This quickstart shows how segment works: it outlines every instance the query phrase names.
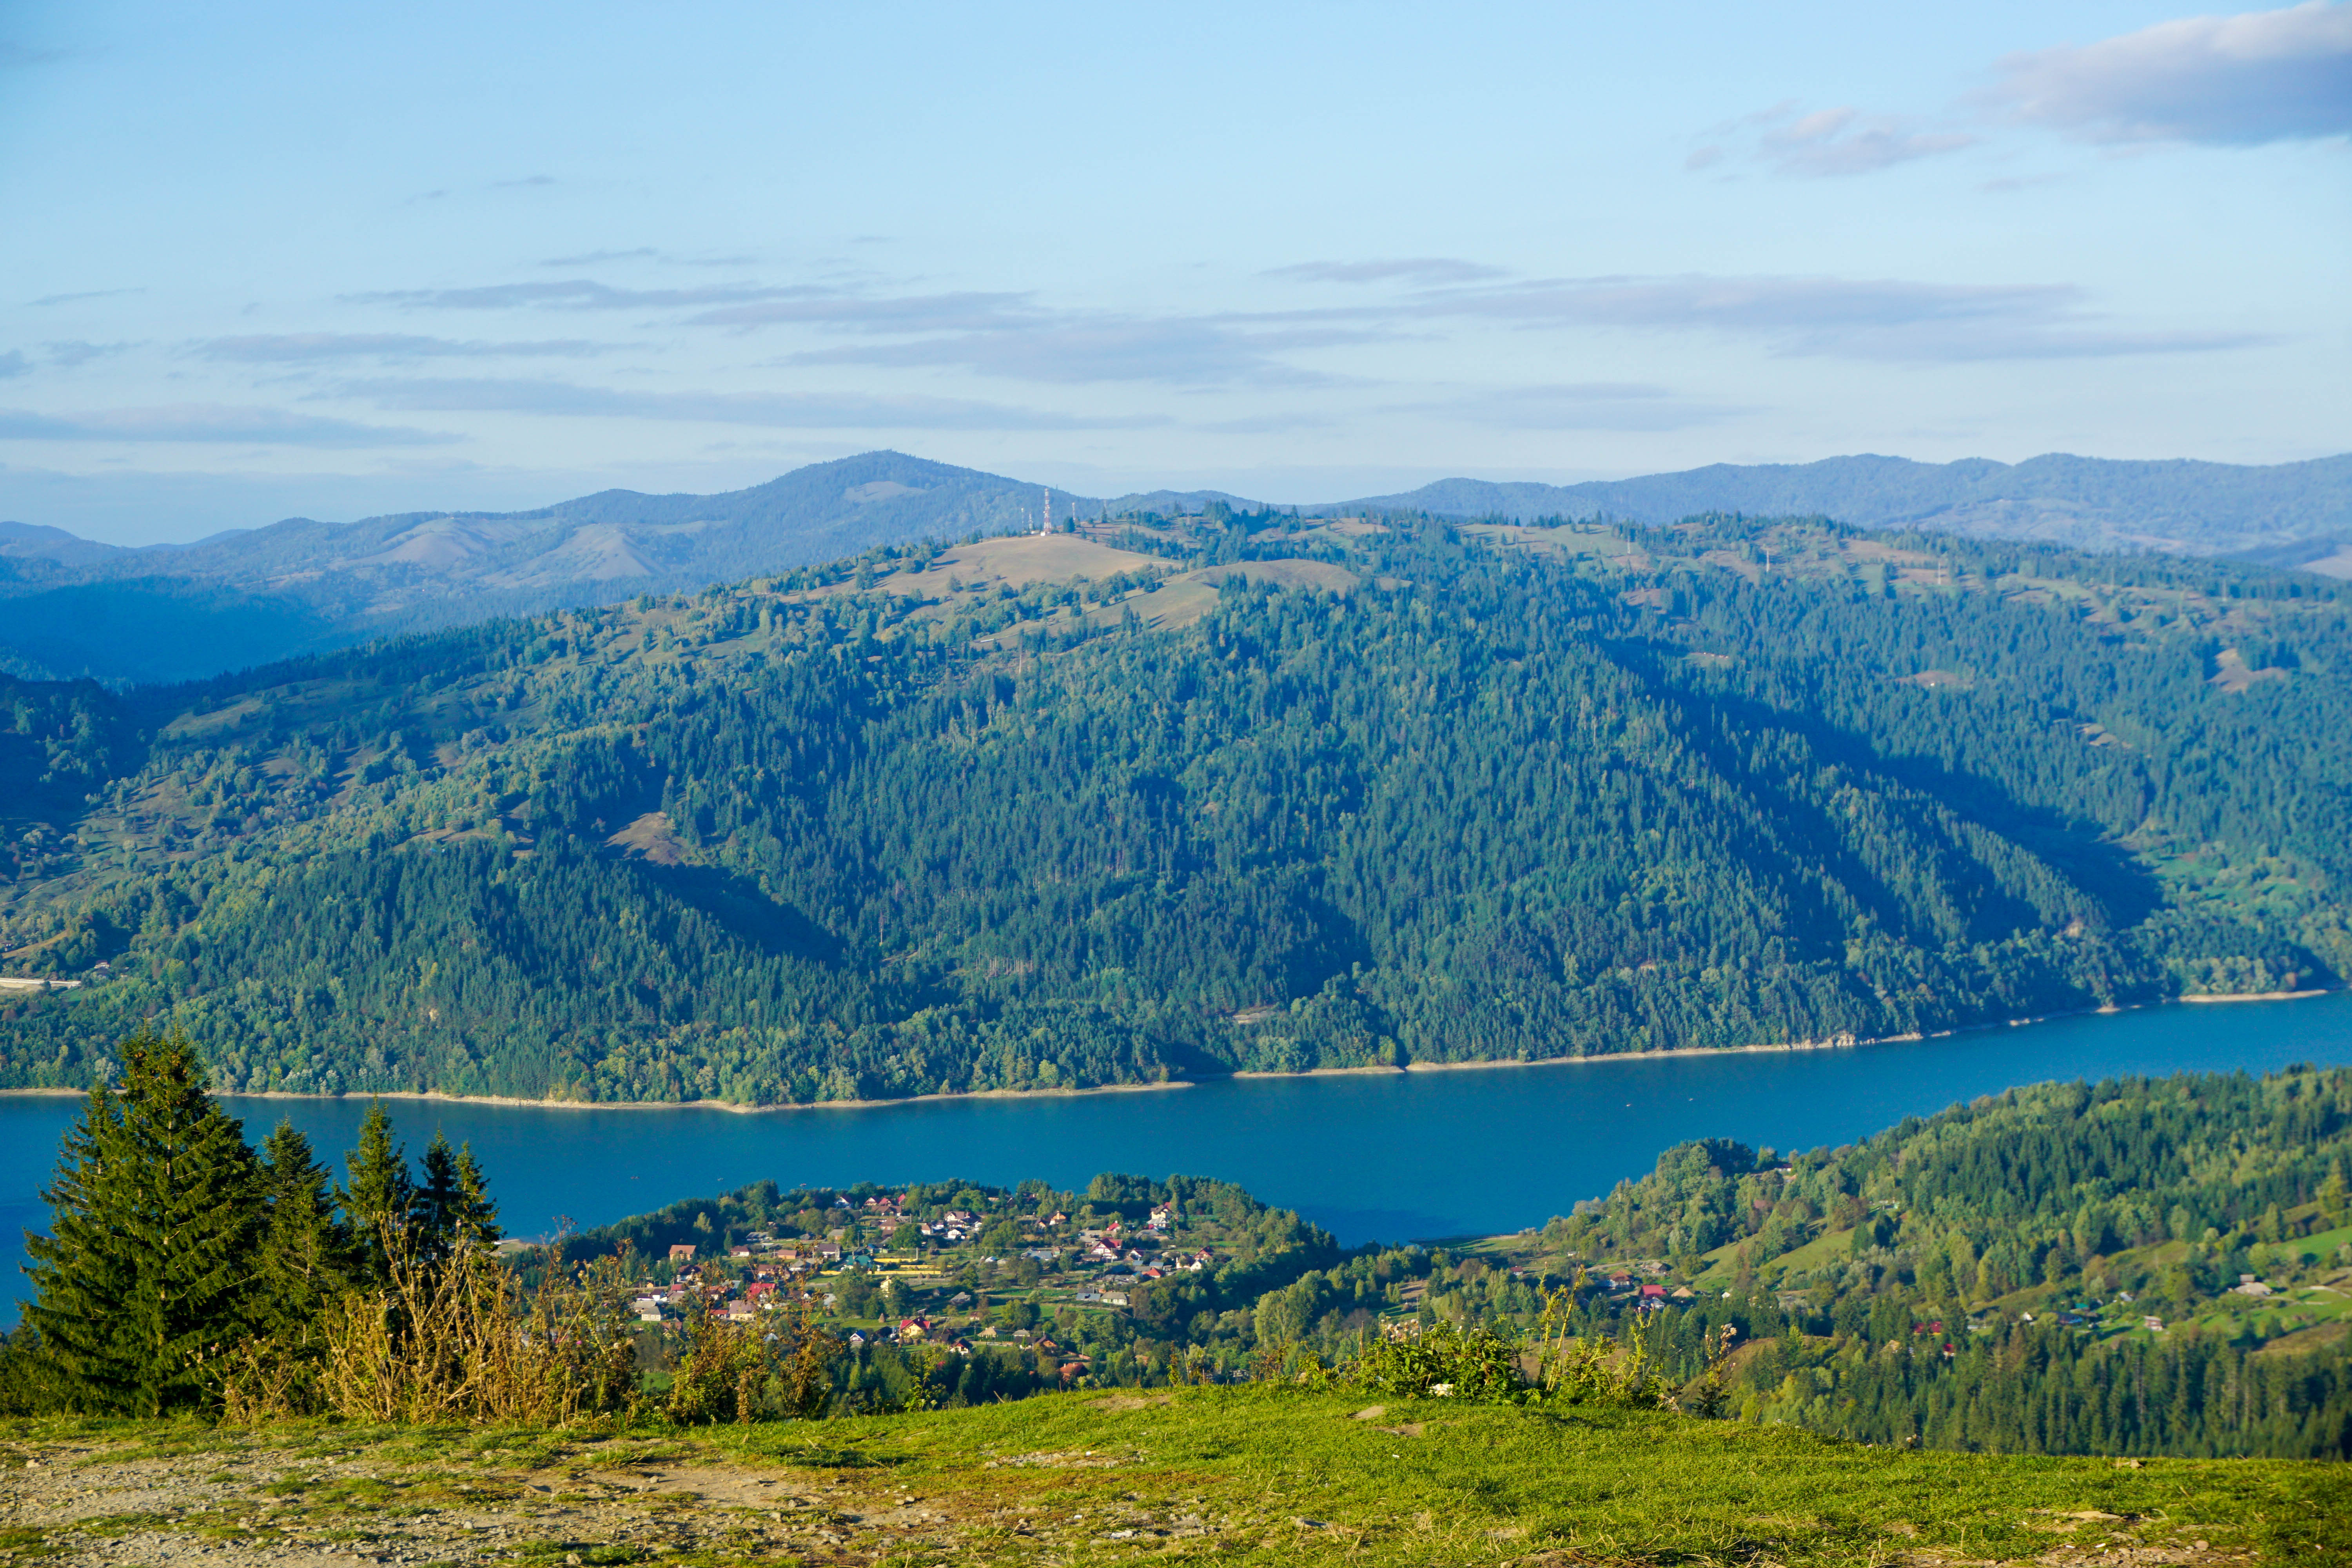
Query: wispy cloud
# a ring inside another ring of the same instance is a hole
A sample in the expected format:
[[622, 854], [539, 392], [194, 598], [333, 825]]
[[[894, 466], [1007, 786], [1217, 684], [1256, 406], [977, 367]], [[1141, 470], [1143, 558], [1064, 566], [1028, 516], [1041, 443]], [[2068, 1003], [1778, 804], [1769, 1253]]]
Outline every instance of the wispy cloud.
[[1685, 167], [1696, 171], [1718, 166], [1735, 156], [1763, 163], [1780, 174], [1801, 177], [1832, 177], [1861, 174], [1963, 149], [1978, 142], [1976, 135], [1955, 130], [1933, 131], [1895, 116], [1865, 116], [1849, 106], [1801, 113], [1794, 102], [1785, 102], [1716, 127], [1706, 133], [1712, 140], [1690, 154]]
[[1030, 293], [970, 291], [893, 297], [863, 296], [804, 288], [792, 297], [711, 309], [688, 319], [692, 324], [739, 327], [799, 324], [864, 332], [904, 332], [935, 331], [968, 331], [1037, 325], [1054, 319], [1054, 313], [1034, 305]]
[[1853, 109], [1842, 107], [1801, 116], [1787, 124], [1765, 132], [1759, 139], [1759, 153], [1783, 174], [1820, 177], [1858, 174], [1962, 149], [1974, 144], [1978, 138], [1963, 132], [1922, 131], [1893, 117], [1861, 118]]
[[586, 278], [556, 281], [508, 283], [470, 288], [377, 291], [343, 296], [346, 303], [385, 304], [409, 309], [468, 310], [511, 310], [533, 308], [599, 310], [703, 308], [816, 295], [825, 291], [807, 287], [770, 287], [749, 284], [711, 285], [698, 288], [640, 289], [614, 288]]
[[1285, 435], [1312, 430], [1337, 428], [1341, 421], [1328, 415], [1297, 411], [1288, 411], [1242, 416], [1201, 424], [1195, 427], [1208, 433], [1246, 435]]
[[293, 446], [348, 449], [437, 445], [456, 441], [457, 437], [415, 429], [362, 425], [344, 420], [299, 415], [275, 408], [208, 405], [183, 405], [167, 406], [97, 410], [63, 414], [0, 409], [0, 439], [142, 443], [205, 443]]
[[682, 256], [667, 253], [652, 247], [642, 247], [625, 249], [603, 249], [563, 258], [550, 258], [538, 264], [548, 268], [591, 267], [614, 262], [654, 261], [665, 266], [701, 268], [743, 268], [756, 265], [760, 258], [753, 255], [735, 254], [707, 256]]
[[142, 293], [145, 291], [142, 287], [121, 288], [56, 294], [35, 299], [28, 303], [37, 307], [50, 307], [89, 300]]
[[451, 412], [493, 412], [717, 423], [796, 429], [1062, 430], [1137, 428], [1170, 423], [1163, 416], [1090, 416], [961, 399], [844, 394], [664, 392], [606, 388], [551, 381], [481, 378], [354, 381], [339, 386], [337, 395], [364, 398], [385, 409]]
[[[1004, 380], [1049, 384], [1147, 384], [1186, 388], [1328, 386], [1352, 379], [1296, 363], [1301, 353], [1441, 334], [1444, 323], [1483, 321], [1545, 330], [1595, 328], [1715, 332], [1761, 341], [1775, 354], [1916, 363], [2107, 357], [2220, 351], [2269, 341], [2245, 332], [2139, 327], [2100, 315], [2081, 289], [2063, 284], [1959, 284], [1824, 277], [1626, 276], [1504, 280], [1503, 269], [1462, 261], [1400, 263], [1382, 260], [1285, 268], [1282, 275], [1358, 282], [1387, 276], [1412, 286], [1314, 307], [1277, 310], [1139, 314], [1055, 307], [1024, 290], [873, 294], [832, 288], [741, 282], [706, 288], [624, 289], [585, 279], [372, 295], [366, 299], [423, 309], [671, 310], [681, 324], [740, 332], [797, 329], [803, 338], [768, 365], [961, 370]], [[219, 339], [201, 351], [216, 359], [286, 363], [373, 356], [382, 359], [587, 354], [593, 346], [572, 342], [457, 341], [406, 333]], [[614, 404], [640, 395], [540, 383], [481, 381], [437, 386], [539, 387], [569, 412], [633, 412], [640, 416], [866, 428], [838, 399], [679, 394], [677, 403]], [[1628, 403], [1609, 408], [1554, 394], [1516, 405], [1561, 427], [1668, 427], [1656, 422], [1716, 417], [1711, 405]], [[941, 418], [959, 427], [1081, 427], [1062, 416], [989, 404], [916, 400], [879, 410], [881, 425]], [[1824, 162], [1893, 156], [1849, 121], [1813, 123], [1784, 112], [1776, 129]]]
[[0, 39], [0, 68], [26, 68], [57, 63], [68, 58], [68, 51], [58, 48], [44, 48]]
[[1308, 282], [1362, 283], [1399, 281], [1425, 285], [1460, 284], [1506, 277], [1504, 269], [1456, 258], [1420, 258], [1349, 262], [1322, 261], [1300, 263], [1266, 270], [1261, 276]]
[[[1907, 362], [2088, 358], [2217, 351], [2265, 341], [2248, 333], [2132, 326], [2102, 317], [2073, 285], [1973, 285], [1822, 277], [1679, 276], [1559, 279], [1416, 288], [1405, 294], [1313, 310], [1137, 316], [1052, 309], [1024, 294], [960, 293], [880, 299], [832, 294], [717, 309], [691, 318], [709, 325], [801, 324], [860, 341], [792, 353], [779, 363], [951, 368], [1036, 383], [1146, 382], [1185, 386], [1326, 384], [1339, 379], [1290, 363], [1293, 353], [1429, 333], [1439, 321], [1485, 320], [1547, 329], [1601, 328], [1711, 332], [1761, 340], [1777, 354]], [[1591, 388], [1539, 388], [1487, 407], [1497, 416], [1568, 427], [1662, 428], [1723, 416], [1730, 410], [1615, 388], [1604, 397]]]
[[[887, 296], [819, 287], [743, 283], [678, 289], [626, 289], [583, 278], [354, 296], [352, 301], [420, 309], [684, 310], [683, 324], [742, 331], [796, 327], [851, 342], [795, 352], [774, 363], [799, 365], [861, 365], [887, 368], [956, 367], [1005, 379], [1054, 384], [1145, 382], [1188, 386], [1328, 384], [1332, 378], [1282, 363], [1284, 352], [1375, 340], [1392, 331], [1341, 312], [1137, 315], [1047, 307], [1028, 292], [973, 290]], [[288, 341], [236, 339], [220, 357], [326, 357], [335, 347], [323, 342], [316, 351], [243, 346]], [[1445, 277], [1500, 276], [1496, 269], [1448, 262]], [[386, 334], [384, 352], [430, 340]]]
[[1332, 378], [1287, 365], [1275, 356], [1283, 352], [1366, 341], [1384, 332], [1335, 320], [1223, 313], [1150, 316], [1057, 309], [1039, 305], [1027, 292], [956, 292], [905, 297], [828, 294], [716, 309], [689, 318], [696, 324], [744, 328], [793, 324], [865, 339], [900, 339], [796, 352], [781, 363], [962, 368], [991, 376], [1041, 383], [1148, 382], [1177, 385], [1301, 385], [1328, 384]]
[[2227, 146], [2352, 135], [2352, 3], [2310, 0], [2284, 9], [2222, 16], [2200, 16], [2171, 21], [2092, 44], [2014, 54], [2000, 63], [2000, 82], [1986, 95], [1990, 106], [2019, 121], [2048, 127], [2091, 141], [2112, 142], [2178, 142]]
[[1475, 317], [1529, 324], [1591, 326], [1660, 331], [1706, 331], [1762, 340], [1780, 354], [1916, 362], [2084, 358], [2227, 350], [2270, 341], [2256, 334], [2182, 330], [2145, 331], [2114, 326], [2088, 309], [2082, 289], [2067, 285], [1961, 285], [1827, 277], [1612, 277], [1538, 280], [1492, 289], [1442, 291], [1399, 308], [1426, 316]]
[[629, 249], [603, 249], [570, 257], [546, 259], [539, 265], [549, 268], [573, 268], [593, 266], [614, 261], [655, 258], [660, 254], [654, 247], [647, 247]]
[[1444, 400], [1393, 405], [1391, 412], [1437, 416], [1492, 427], [1544, 430], [1669, 431], [1713, 424], [1748, 411], [1737, 406], [1686, 398], [1664, 387], [1641, 383], [1596, 382], [1486, 388]]
[[2179, 19], [2096, 42], [2012, 54], [1997, 63], [1995, 84], [1953, 110], [1967, 125], [1926, 126], [1916, 120], [1838, 107], [1804, 113], [1790, 100], [1713, 128], [1685, 163], [1694, 172], [1720, 167], [1735, 160], [1759, 163], [1783, 175], [1818, 177], [1862, 174], [1965, 149], [1982, 141], [1979, 132], [2000, 123], [2036, 125], [2088, 141], [2111, 143], [2180, 142], [2231, 146], [2352, 136], [2352, 0], [2307, 0], [2281, 10]]
[[136, 345], [124, 342], [100, 343], [80, 340], [50, 341], [43, 345], [50, 363], [62, 368], [73, 368], [96, 359], [124, 352]]
[[1051, 309], [1018, 294], [944, 294], [885, 300], [832, 294], [715, 310], [691, 319], [709, 324], [797, 323], [880, 341], [801, 351], [786, 363], [904, 366], [953, 366], [1012, 379], [1061, 383], [1130, 381], [1181, 385], [1312, 385], [1336, 379], [1286, 363], [1287, 353], [1393, 340], [1448, 319], [1505, 321], [1533, 327], [1701, 331], [1760, 338], [1780, 354], [1910, 362], [2103, 357], [2237, 348], [2265, 340], [2243, 332], [2135, 329], [2101, 318], [2074, 285], [1972, 285], [1827, 277], [1699, 276], [1533, 279], [1416, 289], [1402, 296], [1303, 310], [1139, 317]]
[[520, 189], [552, 186], [560, 183], [554, 176], [544, 174], [536, 174], [514, 179], [493, 182], [490, 189]]
[[21, 351], [12, 351], [0, 355], [0, 379], [12, 378], [28, 374], [32, 368], [30, 361]]
[[1333, 384], [1339, 378], [1300, 368], [1276, 356], [1286, 352], [1363, 342], [1394, 336], [1393, 330], [1355, 324], [1253, 324], [1250, 319], [1221, 316], [1123, 317], [1074, 314], [991, 330], [921, 338], [909, 342], [851, 345], [801, 353], [787, 358], [794, 364], [855, 364], [888, 367], [953, 366], [1006, 379], [1064, 384], [1129, 382], [1183, 386], [1233, 385], [1301, 386]]
[[218, 362], [254, 363], [317, 363], [358, 359], [410, 361], [431, 358], [582, 357], [609, 351], [610, 346], [582, 340], [548, 340], [515, 342], [462, 341], [412, 334], [372, 333], [299, 333], [226, 337], [203, 341], [190, 347], [198, 357]]

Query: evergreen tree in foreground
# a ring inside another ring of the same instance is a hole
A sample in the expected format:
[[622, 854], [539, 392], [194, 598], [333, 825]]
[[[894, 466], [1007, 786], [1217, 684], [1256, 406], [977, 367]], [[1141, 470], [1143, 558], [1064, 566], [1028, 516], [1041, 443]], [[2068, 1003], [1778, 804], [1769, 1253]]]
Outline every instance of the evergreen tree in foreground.
[[457, 1201], [451, 1211], [451, 1235], [455, 1243], [486, 1248], [495, 1246], [502, 1234], [497, 1223], [498, 1210], [488, 1193], [487, 1179], [473, 1157], [469, 1143], [459, 1148], [457, 1163]]
[[491, 1246], [499, 1240], [495, 1206], [488, 1197], [485, 1180], [470, 1152], [470, 1144], [454, 1151], [443, 1134], [437, 1131], [422, 1161], [424, 1178], [413, 1194], [409, 1214], [409, 1242], [419, 1257], [436, 1261]]
[[341, 1205], [355, 1237], [357, 1274], [360, 1283], [380, 1287], [391, 1281], [388, 1233], [405, 1232], [415, 1204], [415, 1194], [403, 1151], [393, 1143], [391, 1121], [380, 1100], [373, 1101], [361, 1130], [359, 1142], [347, 1157], [349, 1183], [340, 1194]]
[[186, 1037], [142, 1034], [121, 1044], [121, 1084], [92, 1088], [82, 1120], [63, 1137], [58, 1177], [44, 1195], [53, 1207], [51, 1236], [27, 1237], [37, 1293], [17, 1332], [0, 1337], [0, 1415], [77, 1413], [149, 1415], [217, 1404], [231, 1355], [241, 1344], [270, 1360], [313, 1360], [324, 1352], [320, 1328], [339, 1299], [390, 1282], [388, 1247], [429, 1262], [486, 1249], [498, 1240], [497, 1212], [469, 1147], [454, 1150], [437, 1135], [426, 1158], [423, 1189], [413, 1181], [381, 1102], [372, 1105], [348, 1163], [350, 1188], [338, 1192], [307, 1139], [282, 1121], [256, 1159], [240, 1129], [205, 1092], [205, 1067]]
[[27, 1237], [37, 1298], [26, 1308], [26, 1326], [37, 1334], [59, 1404], [79, 1411], [152, 1415], [205, 1402], [205, 1363], [251, 1331], [262, 1192], [260, 1177], [237, 1122], [218, 1110], [203, 1088], [204, 1069], [187, 1038], [142, 1034], [121, 1044], [121, 1089], [93, 1088], [81, 1122], [66, 1136], [57, 1181], [42, 1194], [54, 1209], [51, 1236]]
[[309, 1141], [283, 1120], [264, 1144], [261, 1153], [261, 1183], [266, 1203], [259, 1235], [255, 1314], [257, 1328], [289, 1344], [302, 1344], [329, 1303], [351, 1286], [357, 1260], [353, 1237], [338, 1216], [328, 1170], [317, 1162]]

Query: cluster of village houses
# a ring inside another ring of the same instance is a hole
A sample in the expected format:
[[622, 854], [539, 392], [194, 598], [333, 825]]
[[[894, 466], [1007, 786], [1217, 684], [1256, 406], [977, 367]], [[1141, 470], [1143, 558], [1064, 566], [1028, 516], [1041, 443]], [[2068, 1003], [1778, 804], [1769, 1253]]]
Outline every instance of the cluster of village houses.
[[1686, 1303], [1696, 1300], [1696, 1294], [1687, 1284], [1670, 1289], [1659, 1279], [1667, 1272], [1663, 1261], [1644, 1259], [1592, 1276], [1593, 1283], [1601, 1286], [1612, 1300], [1622, 1301], [1643, 1312], [1662, 1310], [1673, 1303]]
[[[842, 1222], [827, 1239], [779, 1239], [767, 1232], [752, 1231], [730, 1249], [730, 1260], [749, 1277], [739, 1281], [705, 1266], [695, 1244], [678, 1244], [668, 1248], [674, 1280], [667, 1288], [645, 1281], [634, 1303], [641, 1321], [656, 1322], [703, 1311], [746, 1322], [803, 1297], [837, 1306], [837, 1292], [821, 1292], [817, 1281], [853, 1268], [890, 1278], [931, 1272], [923, 1260], [845, 1242], [853, 1219], [882, 1226], [903, 1221], [903, 1200], [882, 1194], [855, 1205], [846, 1196], [835, 1199], [834, 1215]], [[1217, 1259], [1208, 1247], [1166, 1248], [1160, 1244], [1181, 1217], [1173, 1204], [1151, 1208], [1141, 1235], [1129, 1234], [1117, 1215], [1099, 1228], [1080, 1228], [1065, 1242], [1060, 1234], [1071, 1222], [1066, 1213], [1020, 1216], [1017, 1222], [1030, 1244], [1018, 1254], [1055, 1271], [1091, 1270], [1094, 1277], [1073, 1292], [1078, 1303], [1114, 1308], [1132, 1305], [1131, 1286], [1213, 1267]], [[916, 1314], [846, 1336], [853, 1348], [874, 1342], [929, 1342], [966, 1355], [976, 1346], [929, 1317]], [[942, 1250], [976, 1242], [986, 1220], [968, 1211], [953, 1210], [915, 1223], [926, 1245]], [[1008, 1332], [986, 1323], [971, 1336], [1051, 1352], [1054, 1342], [1021, 1328]], [[960, 1291], [946, 1305], [963, 1313], [975, 1304], [971, 1293]], [[992, 1257], [979, 1260], [994, 1265], [1007, 1260]]]

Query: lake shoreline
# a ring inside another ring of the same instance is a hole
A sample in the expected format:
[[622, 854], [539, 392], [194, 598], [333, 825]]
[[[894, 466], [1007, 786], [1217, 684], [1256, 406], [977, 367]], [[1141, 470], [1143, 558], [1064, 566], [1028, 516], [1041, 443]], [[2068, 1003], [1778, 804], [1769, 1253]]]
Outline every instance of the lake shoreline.
[[[313, 1101], [377, 1100], [567, 1110], [658, 1111], [700, 1110], [751, 1115], [782, 1112], [873, 1110], [923, 1104], [995, 1100], [1030, 1100], [1184, 1089], [1225, 1080], [1268, 1080], [1489, 1070], [1864, 1048], [2031, 1026], [2064, 1018], [2112, 1015], [2174, 1005], [2298, 1001], [2334, 994], [2325, 988], [2255, 994], [2201, 994], [2123, 1007], [2112, 1006], [1997, 1021], [1941, 1031], [1843, 1040], [1786, 1042], [1717, 1047], [1689, 1047], [1643, 1052], [1615, 1052], [1531, 1059], [1498, 1059], [1312, 1068], [1291, 1072], [1253, 1069], [1157, 1082], [1099, 1085], [1082, 1089], [991, 1089], [888, 1099], [749, 1105], [717, 1100], [685, 1101], [596, 1101], [516, 1097], [453, 1095], [438, 1091], [394, 1091], [322, 1094], [277, 1090], [222, 1092], [216, 1099]], [[85, 1096], [88, 1089], [0, 1088], [0, 1098]]]
[[[997, 1100], [1043, 1100], [1190, 1089], [1211, 1079], [1095, 1086], [1084, 1089], [991, 1089], [875, 1100], [834, 1100], [750, 1105], [718, 1100], [685, 1101], [603, 1101], [497, 1096], [456, 1095], [438, 1091], [355, 1091], [331, 1094], [262, 1090], [215, 1091], [215, 1098], [225, 1100], [273, 1100], [312, 1102], [377, 1100], [581, 1111], [657, 1111], [703, 1110], [745, 1114], [877, 1109], [919, 1104]], [[0, 1097], [59, 1096], [83, 1097], [87, 1089], [0, 1089]]]

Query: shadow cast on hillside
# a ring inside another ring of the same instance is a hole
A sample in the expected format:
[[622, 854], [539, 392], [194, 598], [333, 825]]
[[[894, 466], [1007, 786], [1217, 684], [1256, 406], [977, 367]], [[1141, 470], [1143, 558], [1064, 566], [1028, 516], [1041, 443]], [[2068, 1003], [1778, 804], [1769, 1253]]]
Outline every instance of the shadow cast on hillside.
[[846, 944], [795, 907], [767, 898], [751, 879], [715, 867], [684, 865], [665, 867], [645, 864], [641, 873], [680, 901], [715, 919], [733, 934], [758, 946], [768, 956], [785, 956], [828, 967], [838, 966], [846, 953]]

